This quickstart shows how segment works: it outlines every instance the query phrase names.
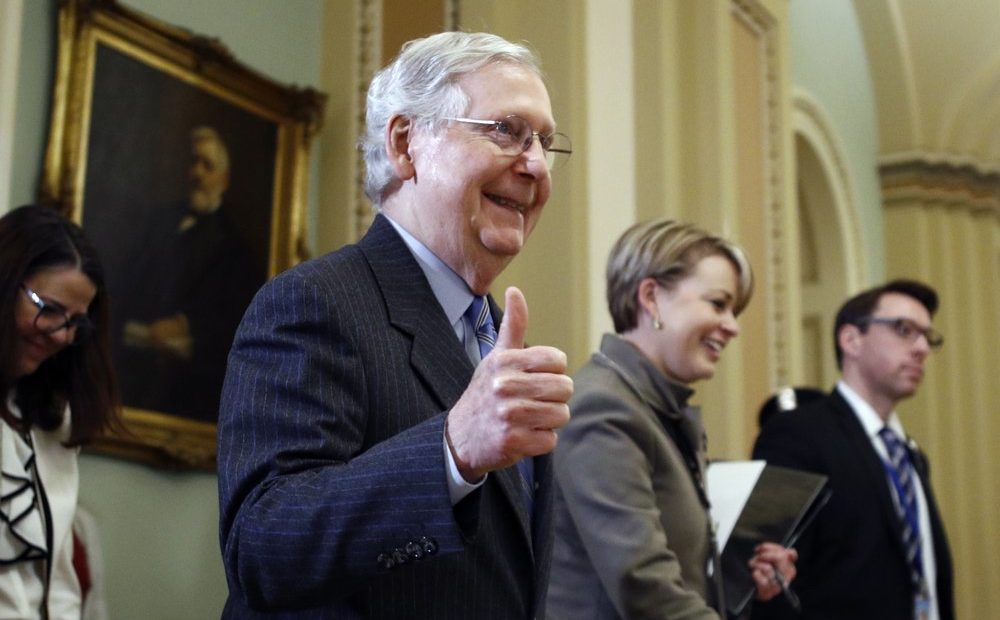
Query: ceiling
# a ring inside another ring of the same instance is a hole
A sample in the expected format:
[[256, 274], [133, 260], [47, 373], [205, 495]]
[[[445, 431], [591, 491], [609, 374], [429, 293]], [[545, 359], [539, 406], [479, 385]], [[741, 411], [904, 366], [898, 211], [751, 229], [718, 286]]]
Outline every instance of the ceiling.
[[1000, 0], [854, 0], [868, 56], [876, 95], [880, 139], [879, 150], [880, 162], [884, 164], [916, 160], [974, 167], [981, 172], [1000, 172]]

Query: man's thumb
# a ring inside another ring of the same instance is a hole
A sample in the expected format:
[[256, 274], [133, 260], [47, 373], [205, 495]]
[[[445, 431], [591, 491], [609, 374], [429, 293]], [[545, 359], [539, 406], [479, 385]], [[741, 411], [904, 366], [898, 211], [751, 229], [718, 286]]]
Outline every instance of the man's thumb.
[[508, 287], [505, 293], [505, 304], [503, 320], [498, 335], [496, 347], [506, 349], [519, 349], [524, 347], [524, 341], [528, 323], [528, 310], [526, 301], [522, 292], [517, 287]]

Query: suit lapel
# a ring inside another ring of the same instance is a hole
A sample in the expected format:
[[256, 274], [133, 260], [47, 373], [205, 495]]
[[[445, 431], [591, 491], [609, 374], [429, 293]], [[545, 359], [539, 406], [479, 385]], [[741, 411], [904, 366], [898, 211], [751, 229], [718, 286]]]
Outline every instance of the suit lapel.
[[412, 344], [410, 362], [416, 373], [434, 396], [442, 409], [448, 409], [455, 403], [467, 387], [472, 375], [473, 367], [431, 289], [422, 271], [405, 243], [392, 226], [383, 216], [378, 215], [359, 245], [371, 267], [385, 302], [390, 324], [411, 338]]
[[[405, 243], [387, 219], [379, 215], [358, 245], [371, 267], [385, 302], [390, 324], [410, 337], [412, 341], [410, 360], [411, 366], [437, 400], [442, 410], [450, 409], [465, 391], [471, 379], [474, 368], [427, 282], [426, 277]], [[521, 495], [520, 475], [514, 466], [491, 473], [516, 512], [526, 544], [531, 548], [531, 530], [528, 513]], [[492, 298], [488, 298], [495, 325], [499, 326], [503, 314]]]
[[858, 455], [858, 461], [864, 472], [864, 480], [869, 481], [877, 497], [879, 509], [902, 560], [906, 562], [906, 553], [898, 516], [890, 489], [883, 461], [874, 448], [871, 440], [851, 407], [835, 389], [833, 395], [835, 414], [850, 443], [850, 453], [847, 458], [852, 454]]

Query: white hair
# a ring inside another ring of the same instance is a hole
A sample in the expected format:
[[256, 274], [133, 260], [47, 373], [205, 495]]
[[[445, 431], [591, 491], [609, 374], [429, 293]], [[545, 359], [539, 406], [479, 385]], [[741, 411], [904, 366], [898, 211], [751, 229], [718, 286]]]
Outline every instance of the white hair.
[[365, 134], [360, 141], [366, 166], [365, 192], [378, 208], [395, 179], [385, 148], [385, 131], [390, 118], [398, 114], [409, 118], [413, 127], [431, 127], [443, 118], [462, 115], [467, 111], [468, 97], [456, 83], [463, 77], [493, 63], [509, 63], [525, 67], [542, 77], [540, 65], [534, 53], [524, 45], [513, 43], [493, 34], [482, 33], [445, 32], [407, 42], [397, 57], [373, 78], [367, 93]]

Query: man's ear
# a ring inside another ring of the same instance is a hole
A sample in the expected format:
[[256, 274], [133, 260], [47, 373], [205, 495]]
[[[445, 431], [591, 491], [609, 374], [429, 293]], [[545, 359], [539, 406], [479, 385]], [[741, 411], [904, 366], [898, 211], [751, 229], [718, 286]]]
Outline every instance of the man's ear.
[[393, 169], [396, 177], [402, 181], [409, 180], [415, 176], [415, 169], [410, 152], [410, 142], [413, 125], [409, 118], [398, 114], [391, 117], [387, 125], [386, 133], [385, 146], [389, 162]]
[[842, 325], [837, 335], [838, 342], [842, 355], [847, 355], [856, 356], [859, 351], [861, 343], [861, 339], [863, 335], [858, 326], [851, 324]]

